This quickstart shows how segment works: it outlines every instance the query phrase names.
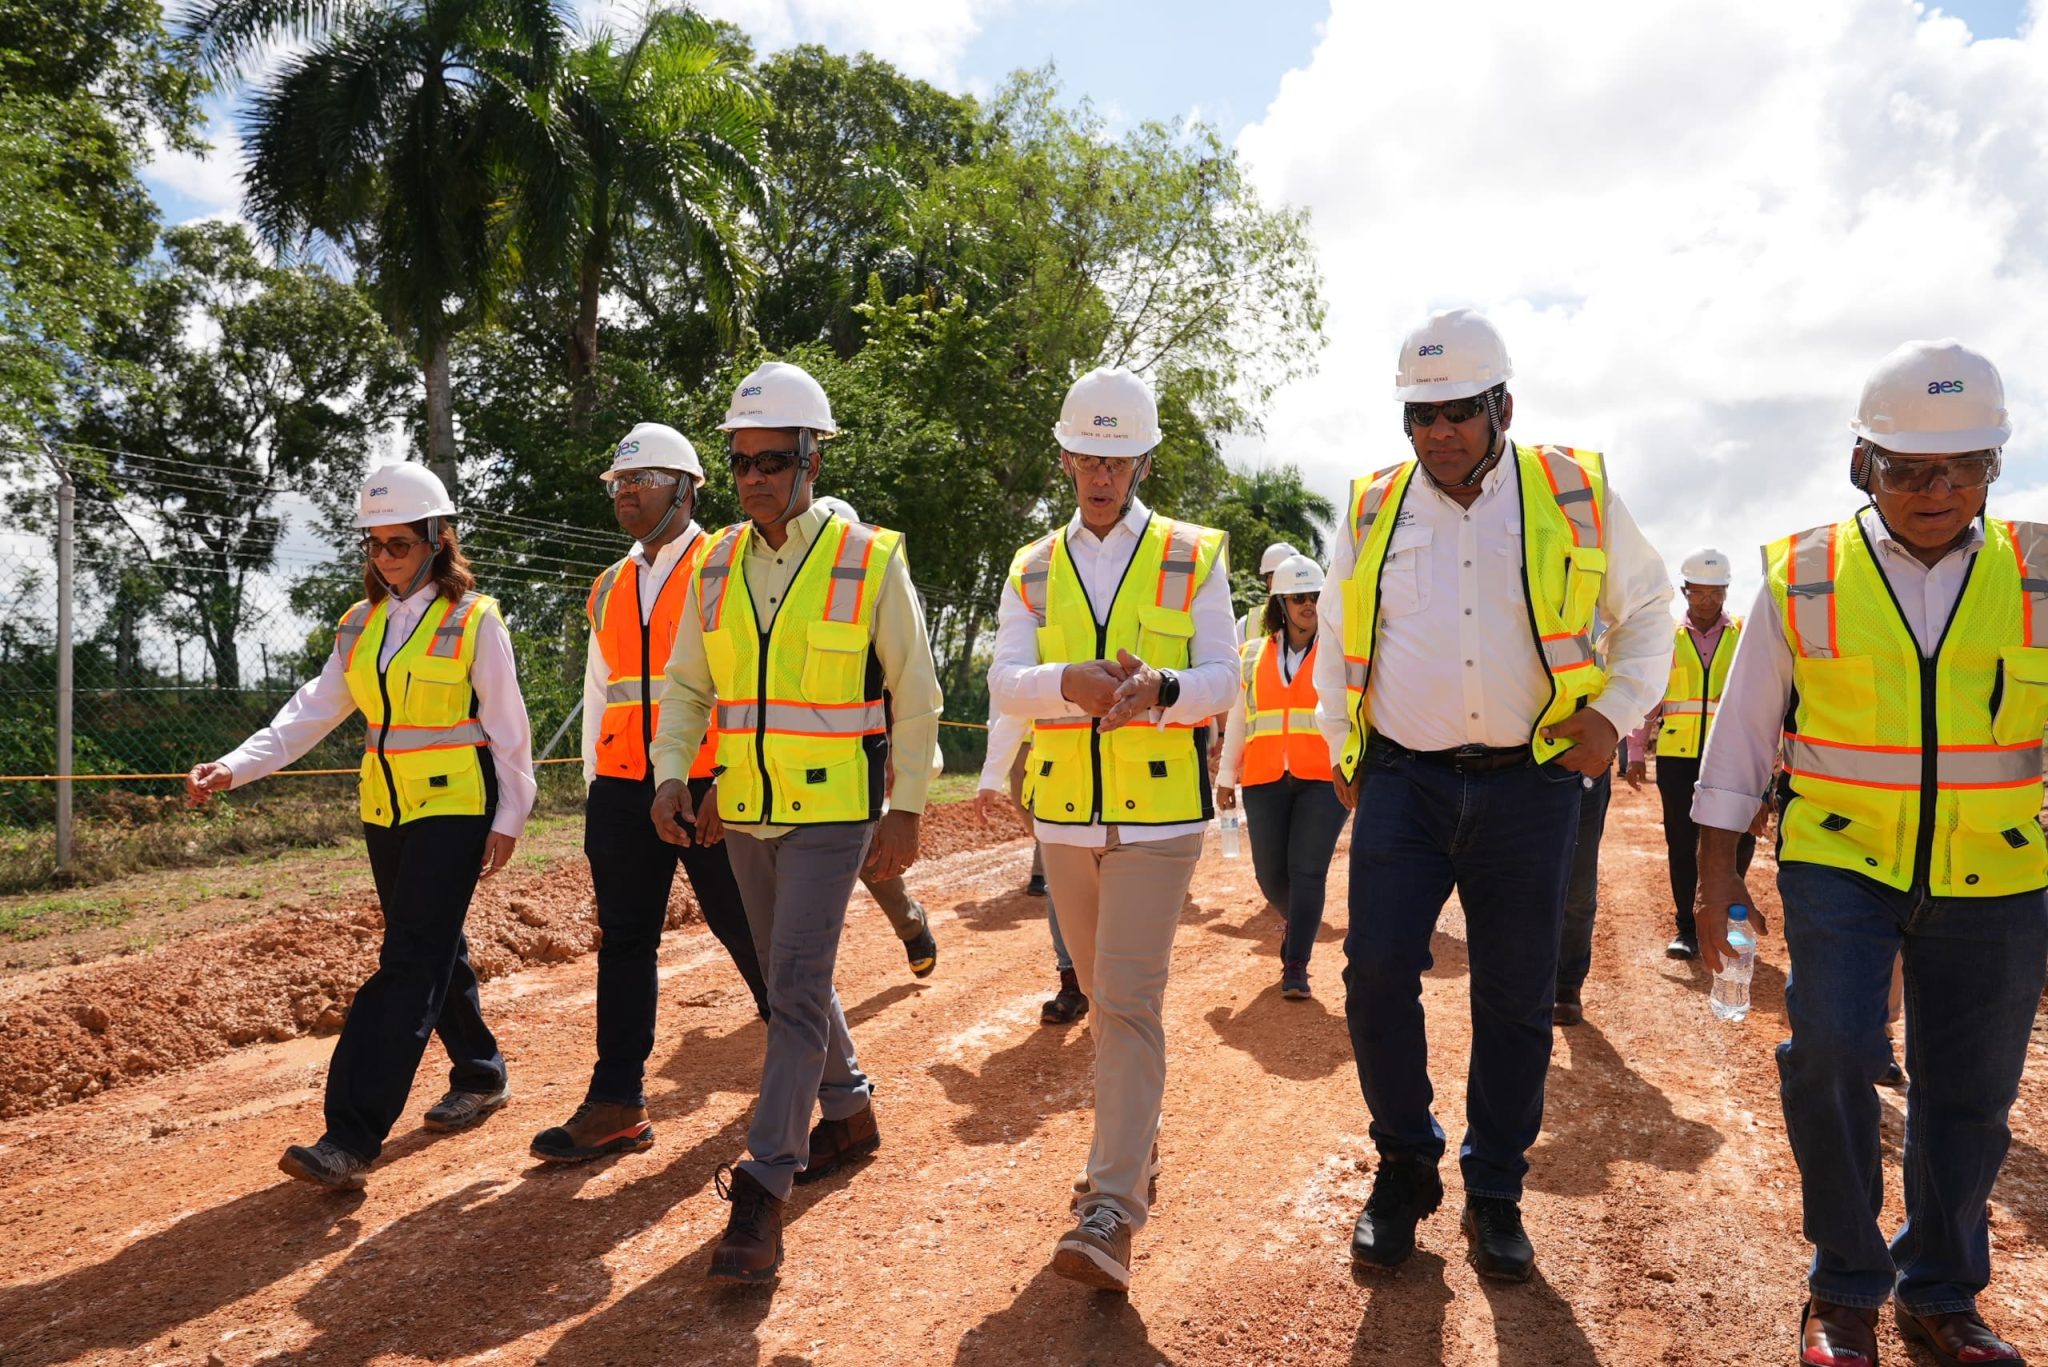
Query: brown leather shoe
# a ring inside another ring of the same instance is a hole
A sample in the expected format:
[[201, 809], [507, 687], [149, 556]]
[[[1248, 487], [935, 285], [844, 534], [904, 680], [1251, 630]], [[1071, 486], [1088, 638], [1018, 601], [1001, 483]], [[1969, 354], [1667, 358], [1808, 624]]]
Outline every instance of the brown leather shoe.
[[590, 1161], [613, 1154], [644, 1151], [653, 1145], [655, 1136], [645, 1107], [589, 1100], [581, 1104], [564, 1125], [543, 1129], [530, 1144], [530, 1155], [547, 1162], [570, 1163]]
[[1566, 991], [1561, 990], [1557, 993], [1552, 1012], [1553, 1027], [1569, 1027], [1583, 1024], [1585, 1016], [1579, 992], [1575, 990]]
[[1905, 1340], [1926, 1346], [1944, 1367], [1963, 1367], [1967, 1365], [1989, 1363], [2011, 1363], [2024, 1365], [2024, 1359], [2017, 1349], [1990, 1330], [1974, 1310], [1968, 1311], [1916, 1316], [1894, 1302], [1897, 1326]]
[[878, 1127], [871, 1103], [860, 1111], [842, 1120], [820, 1120], [809, 1136], [809, 1156], [807, 1166], [796, 1173], [795, 1182], [805, 1184], [819, 1180], [842, 1164], [872, 1153], [880, 1146]]
[[1809, 1301], [1803, 1313], [1798, 1362], [1804, 1367], [1877, 1367], [1876, 1310], [1842, 1306], [1814, 1298]]
[[713, 1254], [708, 1276], [713, 1279], [758, 1283], [775, 1277], [783, 1256], [782, 1230], [784, 1201], [773, 1196], [746, 1170], [722, 1165], [713, 1178], [718, 1194], [731, 1204], [727, 1230]]

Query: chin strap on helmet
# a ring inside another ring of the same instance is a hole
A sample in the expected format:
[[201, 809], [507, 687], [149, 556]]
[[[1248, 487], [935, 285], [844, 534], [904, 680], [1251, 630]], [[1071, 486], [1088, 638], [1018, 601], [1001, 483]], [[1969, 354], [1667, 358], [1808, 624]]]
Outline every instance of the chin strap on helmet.
[[678, 487], [670, 506], [661, 519], [649, 533], [640, 539], [642, 545], [647, 546], [659, 543], [664, 533], [677, 514], [683, 511], [686, 496], [694, 505], [695, 483], [688, 471], [677, 471]]
[[426, 518], [426, 541], [433, 549], [402, 590], [379, 570], [379, 576], [384, 579], [388, 590], [401, 600], [409, 597], [430, 577], [436, 560], [442, 548], [441, 539], [441, 520], [437, 515]]

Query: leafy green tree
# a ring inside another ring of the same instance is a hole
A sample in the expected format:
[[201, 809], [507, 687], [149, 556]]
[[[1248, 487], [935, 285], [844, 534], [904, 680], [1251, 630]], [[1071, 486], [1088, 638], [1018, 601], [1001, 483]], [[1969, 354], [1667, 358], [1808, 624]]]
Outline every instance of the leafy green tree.
[[[454, 487], [456, 455], [449, 349], [459, 331], [488, 319], [497, 293], [517, 269], [510, 241], [563, 242], [584, 214], [578, 147], [552, 97], [568, 49], [566, 9], [548, 0], [441, 0], [372, 4], [354, 0], [200, 0], [186, 21], [209, 73], [258, 82], [243, 111], [248, 159], [245, 209], [267, 240], [282, 250], [301, 250], [323, 238], [350, 256], [394, 331], [411, 347], [423, 374], [428, 461]], [[288, 44], [285, 56], [263, 71], [273, 44]]]
[[66, 430], [75, 475], [82, 479], [81, 524], [97, 551], [81, 560], [100, 569], [117, 660], [132, 658], [136, 620], [147, 613], [202, 641], [218, 685], [235, 689], [244, 677], [240, 642], [251, 622], [250, 579], [271, 567], [284, 524], [274, 505], [282, 492], [353, 487], [387, 413], [409, 385], [404, 358], [359, 290], [317, 270], [265, 264], [240, 226], [204, 222], [167, 231], [161, 259], [139, 284], [139, 309], [106, 338], [109, 352], [124, 364], [121, 381], [92, 389]]
[[1258, 559], [1266, 545], [1283, 540], [1320, 563], [1326, 559], [1327, 539], [1325, 530], [1336, 518], [1335, 505], [1306, 486], [1298, 466], [1290, 464], [1244, 473], [1230, 472], [1225, 493], [1210, 515], [1211, 524], [1228, 531], [1237, 551], [1232, 564], [1232, 594], [1240, 611], [1258, 608], [1268, 592], [1258, 572]]
[[0, 436], [18, 440], [61, 413], [67, 386], [89, 374], [98, 321], [119, 313], [129, 298], [131, 271], [155, 241], [155, 212], [137, 174], [154, 141], [175, 148], [195, 147], [196, 99], [204, 88], [182, 48], [166, 36], [155, 0], [74, 0], [55, 6], [32, 0], [0, 0]]

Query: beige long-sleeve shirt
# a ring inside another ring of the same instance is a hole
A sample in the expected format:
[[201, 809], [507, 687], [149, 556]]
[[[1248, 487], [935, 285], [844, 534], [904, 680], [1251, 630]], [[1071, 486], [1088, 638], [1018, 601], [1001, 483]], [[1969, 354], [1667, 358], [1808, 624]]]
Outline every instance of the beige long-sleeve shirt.
[[[891, 702], [890, 742], [893, 755], [917, 757], [912, 763], [898, 763], [889, 805], [894, 810], [919, 814], [924, 808], [933, 773], [923, 759], [934, 753], [943, 703], [922, 610], [903, 553], [890, 556], [873, 611], [873, 646]], [[684, 779], [705, 733], [714, 703], [713, 683], [699, 614], [697, 586], [693, 584], [686, 599], [667, 669], [652, 757], [657, 783]], [[804, 558], [830, 515], [815, 505], [788, 523], [786, 544], [775, 549], [760, 535], [750, 537], [741, 569], [759, 623], [771, 624]], [[759, 839], [772, 839], [794, 828], [758, 822], [744, 828]]]

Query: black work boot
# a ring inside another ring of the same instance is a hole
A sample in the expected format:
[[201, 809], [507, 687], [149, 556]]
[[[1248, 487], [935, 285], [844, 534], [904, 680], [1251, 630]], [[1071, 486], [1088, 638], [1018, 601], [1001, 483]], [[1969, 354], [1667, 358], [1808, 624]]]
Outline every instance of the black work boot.
[[1075, 971], [1070, 968], [1060, 971], [1060, 986], [1056, 995], [1041, 1005], [1041, 1022], [1045, 1024], [1070, 1024], [1085, 1015], [1089, 1008], [1088, 998], [1081, 992]]
[[1535, 1267], [1533, 1247], [1524, 1229], [1517, 1202], [1502, 1198], [1468, 1196], [1462, 1216], [1462, 1226], [1469, 1242], [1472, 1261], [1481, 1275], [1502, 1280], [1527, 1281]]
[[1354, 1227], [1351, 1248], [1354, 1266], [1366, 1271], [1391, 1271], [1414, 1253], [1416, 1224], [1440, 1206], [1444, 1188], [1433, 1164], [1419, 1159], [1383, 1157], [1379, 1163], [1371, 1194]]
[[727, 1230], [714, 1252], [708, 1274], [712, 1279], [759, 1283], [774, 1278], [783, 1256], [782, 1230], [784, 1201], [773, 1196], [747, 1170], [723, 1166], [713, 1178], [719, 1195], [731, 1204]]

